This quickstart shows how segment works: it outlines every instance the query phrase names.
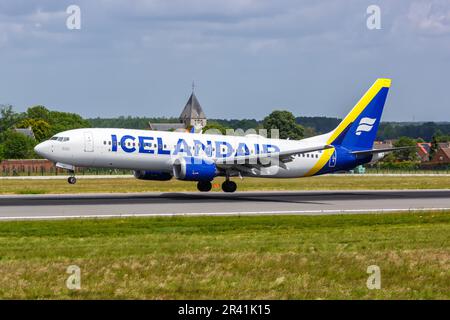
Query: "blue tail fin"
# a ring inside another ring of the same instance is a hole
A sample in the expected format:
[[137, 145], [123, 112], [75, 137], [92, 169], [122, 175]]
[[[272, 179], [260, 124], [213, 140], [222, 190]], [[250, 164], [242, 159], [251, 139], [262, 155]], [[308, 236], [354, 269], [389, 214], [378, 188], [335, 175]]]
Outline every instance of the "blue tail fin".
[[334, 145], [339, 145], [353, 151], [358, 150], [368, 150], [372, 149], [374, 141], [375, 140], [383, 109], [391, 82], [391, 79], [377, 79], [370, 89], [363, 96], [349, 113], [332, 133], [327, 143]]

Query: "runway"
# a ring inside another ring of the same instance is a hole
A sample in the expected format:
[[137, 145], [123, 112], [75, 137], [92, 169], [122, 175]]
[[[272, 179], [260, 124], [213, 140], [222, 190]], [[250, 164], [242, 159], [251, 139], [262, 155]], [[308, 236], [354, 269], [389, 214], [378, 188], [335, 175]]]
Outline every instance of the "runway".
[[340, 191], [238, 192], [233, 194], [219, 193], [153, 193], [119, 194], [41, 195], [16, 195], [0, 196], [0, 220], [85, 218], [104, 217], [157, 216], [200, 215], [248, 215], [301, 214], [305, 215], [361, 213], [450, 209], [450, 190], [375, 191], [364, 190], [360, 191]]

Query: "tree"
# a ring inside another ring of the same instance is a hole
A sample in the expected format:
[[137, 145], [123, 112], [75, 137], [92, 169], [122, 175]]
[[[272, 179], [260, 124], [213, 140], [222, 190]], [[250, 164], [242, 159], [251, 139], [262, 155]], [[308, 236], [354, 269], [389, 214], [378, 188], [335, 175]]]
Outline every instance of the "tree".
[[264, 118], [263, 123], [264, 128], [268, 130], [269, 134], [271, 129], [279, 129], [279, 139], [288, 139], [298, 140], [303, 138], [304, 129], [301, 125], [297, 124], [295, 118], [291, 112], [287, 111], [275, 110], [270, 115]]
[[5, 133], [4, 138], [2, 149], [3, 149], [3, 157], [6, 159], [22, 159], [31, 158], [35, 155], [33, 149], [35, 145], [35, 140], [15, 131], [10, 130]]
[[304, 136], [305, 138], [314, 136], [318, 134], [314, 128], [310, 127], [304, 127]]
[[34, 119], [39, 119], [49, 122], [50, 115], [50, 111], [44, 106], [40, 105], [36, 105], [38, 106], [35, 106], [28, 108], [26, 114], [27, 118]]
[[81, 117], [81, 116], [77, 114], [64, 112], [50, 111], [49, 116], [49, 123], [51, 127], [51, 131], [50, 134], [53, 135], [59, 132], [73, 129], [82, 128], [87, 128], [91, 127], [89, 122]]
[[211, 134], [214, 134], [214, 132], [218, 132], [217, 131], [224, 135], [225, 133], [226, 135], [226, 127], [219, 123], [214, 121], [209, 121], [202, 131], [204, 133], [208, 133], [207, 131], [209, 130], [212, 132], [208, 132]]
[[0, 133], [4, 132], [9, 129], [13, 127], [16, 123], [20, 121], [23, 117], [22, 115], [14, 112], [12, 106], [10, 105], [3, 105], [1, 106], [0, 107]]
[[432, 159], [437, 151], [438, 149], [438, 144], [440, 139], [439, 138], [439, 134], [440, 132], [437, 133], [432, 136], [432, 137], [430, 149], [429, 155], [430, 159]]
[[417, 157], [416, 142], [414, 139], [407, 137], [402, 136], [404, 137], [400, 137], [394, 144], [394, 147], [412, 147], [410, 148], [397, 151], [394, 152], [394, 155], [398, 161], [417, 161]]
[[446, 135], [443, 135], [441, 131], [439, 129], [432, 137], [431, 143], [430, 154], [430, 159], [433, 158], [433, 157], [438, 150], [439, 149], [439, 145], [438, 144], [442, 142], [449, 142], [450, 140], [450, 136]]
[[45, 106], [38, 105], [28, 108], [25, 114], [25, 119], [19, 124], [23, 127], [31, 126], [38, 141], [42, 141], [59, 132], [73, 129], [91, 127], [90, 123], [77, 114], [64, 112], [52, 111], [48, 110]]
[[46, 121], [38, 119], [24, 119], [18, 124], [17, 125], [18, 128], [26, 128], [31, 127], [33, 131], [35, 137], [38, 142], [41, 142], [50, 138], [51, 134], [51, 127]]

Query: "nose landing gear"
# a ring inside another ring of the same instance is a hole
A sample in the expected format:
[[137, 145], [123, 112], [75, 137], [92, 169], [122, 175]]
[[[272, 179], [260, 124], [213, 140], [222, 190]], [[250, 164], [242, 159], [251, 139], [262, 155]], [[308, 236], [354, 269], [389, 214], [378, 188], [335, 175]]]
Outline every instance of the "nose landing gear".
[[75, 176], [75, 172], [73, 171], [69, 171], [71, 175], [67, 180], [69, 184], [74, 184], [78, 181], [77, 180]]
[[75, 184], [77, 180], [76, 177], [72, 176], [68, 178], [68, 183], [71, 184]]

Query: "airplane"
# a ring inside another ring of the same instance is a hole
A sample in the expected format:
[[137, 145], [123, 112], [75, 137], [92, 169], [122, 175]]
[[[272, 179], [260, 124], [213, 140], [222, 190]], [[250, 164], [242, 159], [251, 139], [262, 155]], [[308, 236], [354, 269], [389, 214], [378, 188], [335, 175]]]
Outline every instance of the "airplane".
[[133, 170], [135, 178], [143, 180], [166, 181], [175, 178], [180, 180], [197, 182], [197, 189], [202, 192], [209, 192], [212, 188], [211, 181], [218, 176], [226, 177], [221, 187], [224, 192], [235, 192], [238, 185], [230, 178], [238, 177], [293, 178], [314, 176], [352, 169], [360, 165], [379, 160], [387, 153], [401, 148], [372, 149], [391, 82], [391, 79], [377, 79], [335, 129], [328, 133], [299, 140], [271, 139], [254, 134], [243, 136], [194, 133], [105, 128], [87, 128], [64, 131], [37, 145], [34, 150], [39, 155], [54, 162], [56, 166], [69, 171], [68, 183], [76, 184], [75, 167], [89, 167], [123, 169]]

